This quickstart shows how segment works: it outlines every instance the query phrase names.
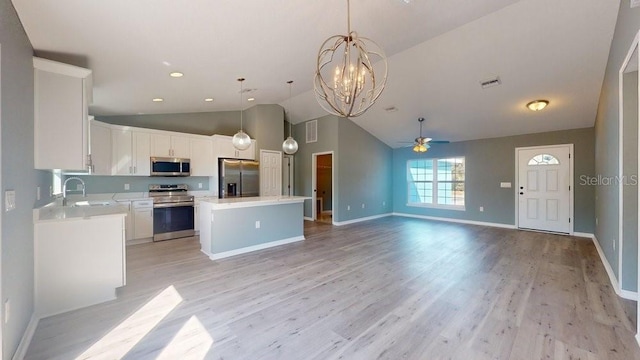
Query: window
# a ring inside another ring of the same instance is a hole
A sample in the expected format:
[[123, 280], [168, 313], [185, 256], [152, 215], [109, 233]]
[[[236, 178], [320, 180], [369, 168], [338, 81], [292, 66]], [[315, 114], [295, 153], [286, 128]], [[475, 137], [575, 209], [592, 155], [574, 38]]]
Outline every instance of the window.
[[52, 170], [52, 195], [57, 195], [62, 194], [62, 174], [61, 170]]
[[453, 209], [464, 210], [465, 198], [465, 157], [457, 157], [455, 158], [433, 159], [418, 159], [408, 160], [407, 165], [408, 197], [408, 206], [419, 206], [445, 208]]
[[540, 154], [535, 156], [529, 160], [528, 165], [558, 165], [559, 163], [558, 159], [552, 155], [548, 154]]

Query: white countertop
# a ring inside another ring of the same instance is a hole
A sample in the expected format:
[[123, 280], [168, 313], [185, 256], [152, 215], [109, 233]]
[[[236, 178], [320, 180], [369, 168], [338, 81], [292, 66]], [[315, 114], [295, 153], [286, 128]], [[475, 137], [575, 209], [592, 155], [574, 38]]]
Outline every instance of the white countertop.
[[34, 209], [34, 223], [84, 219], [101, 216], [126, 216], [128, 210], [127, 206], [119, 205], [115, 201], [112, 205], [100, 206], [79, 206], [75, 207], [71, 206], [61, 206], [52, 204], [38, 209]]
[[200, 199], [200, 202], [206, 202], [211, 204], [214, 210], [221, 210], [226, 209], [248, 207], [261, 206], [276, 205], [302, 202], [305, 200], [310, 200], [312, 197], [296, 196], [262, 196], [258, 197], [249, 197], [227, 198], [222, 199], [209, 197]]

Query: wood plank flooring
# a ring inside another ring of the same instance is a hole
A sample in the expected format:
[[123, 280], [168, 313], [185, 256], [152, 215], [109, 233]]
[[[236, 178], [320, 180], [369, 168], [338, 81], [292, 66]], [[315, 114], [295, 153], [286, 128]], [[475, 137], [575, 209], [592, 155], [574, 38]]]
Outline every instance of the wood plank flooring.
[[26, 359], [587, 359], [640, 359], [640, 351], [635, 340], [634, 303], [617, 298], [591, 241], [574, 237], [393, 217], [339, 227], [305, 221], [305, 241], [212, 262], [200, 252], [197, 237], [127, 247], [128, 285], [119, 291], [117, 300], [41, 320], [28, 350]]

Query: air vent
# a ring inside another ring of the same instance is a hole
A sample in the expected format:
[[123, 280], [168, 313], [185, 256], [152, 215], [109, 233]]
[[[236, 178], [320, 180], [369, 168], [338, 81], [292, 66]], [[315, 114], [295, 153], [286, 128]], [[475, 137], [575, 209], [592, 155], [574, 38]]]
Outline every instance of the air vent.
[[496, 77], [480, 81], [480, 84], [483, 89], [485, 89], [491, 87], [497, 86], [501, 84], [501, 82], [500, 78], [496, 76]]
[[306, 124], [306, 143], [318, 142], [317, 141], [317, 120], [311, 120], [313, 121], [308, 121]]
[[633, 8], [640, 6], [640, 0], [631, 0], [630, 3], [630, 7]]

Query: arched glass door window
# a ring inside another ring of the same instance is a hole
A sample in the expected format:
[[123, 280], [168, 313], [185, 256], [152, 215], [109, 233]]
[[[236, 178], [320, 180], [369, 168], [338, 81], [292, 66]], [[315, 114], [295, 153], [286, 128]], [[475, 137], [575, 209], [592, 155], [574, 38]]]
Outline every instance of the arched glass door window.
[[559, 165], [560, 163], [558, 159], [552, 155], [548, 154], [540, 154], [533, 157], [528, 161], [528, 165]]

